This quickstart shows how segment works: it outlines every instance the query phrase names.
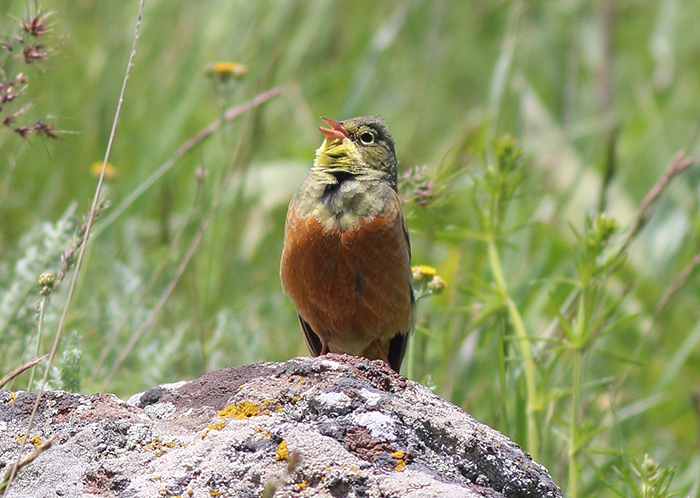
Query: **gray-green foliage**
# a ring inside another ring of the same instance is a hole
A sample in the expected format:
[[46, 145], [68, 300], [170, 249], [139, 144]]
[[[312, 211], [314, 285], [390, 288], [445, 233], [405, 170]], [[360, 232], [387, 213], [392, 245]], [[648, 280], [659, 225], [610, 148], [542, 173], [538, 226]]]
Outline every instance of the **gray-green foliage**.
[[37, 303], [40, 299], [39, 275], [45, 272], [57, 273], [68, 242], [74, 234], [76, 227], [76, 203], [72, 203], [56, 223], [38, 222], [20, 240], [15, 252], [18, 259], [13, 262], [8, 261], [1, 267], [0, 288], [0, 349], [3, 353], [0, 357], [0, 368], [7, 370], [16, 365], [20, 359], [28, 360], [27, 352], [31, 341], [35, 340]]
[[61, 389], [72, 392], [80, 392], [82, 381], [82, 362], [81, 360], [82, 352], [80, 348], [80, 337], [77, 331], [74, 330], [64, 337], [65, 342], [59, 365], [61, 386]]

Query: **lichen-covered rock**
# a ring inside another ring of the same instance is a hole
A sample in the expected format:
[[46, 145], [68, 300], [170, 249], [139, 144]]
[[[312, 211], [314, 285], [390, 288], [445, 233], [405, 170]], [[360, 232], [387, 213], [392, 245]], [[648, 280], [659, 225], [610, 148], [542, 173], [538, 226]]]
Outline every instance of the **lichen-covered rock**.
[[[10, 490], [8, 497], [151, 497], [162, 496], [203, 497], [261, 497], [266, 488], [269, 496], [314, 497], [561, 497], [561, 492], [541, 465], [534, 462], [518, 445], [418, 384], [399, 376], [381, 362], [334, 354], [319, 358], [296, 358], [283, 363], [267, 363], [221, 369], [189, 382], [166, 385], [135, 395], [127, 402], [105, 393], [86, 396], [58, 391], [44, 393], [30, 439], [35, 445], [57, 434], [55, 444], [19, 473]], [[36, 395], [31, 393], [0, 391], [0, 474], [4, 474], [16, 457]]]

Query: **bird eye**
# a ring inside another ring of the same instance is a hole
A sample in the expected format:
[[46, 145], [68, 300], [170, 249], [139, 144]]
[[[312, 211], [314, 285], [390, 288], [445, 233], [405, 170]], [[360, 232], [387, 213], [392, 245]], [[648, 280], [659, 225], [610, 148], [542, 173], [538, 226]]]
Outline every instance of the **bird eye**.
[[361, 141], [365, 144], [370, 144], [375, 141], [374, 140], [374, 136], [372, 133], [368, 132], [364, 132], [359, 137]]

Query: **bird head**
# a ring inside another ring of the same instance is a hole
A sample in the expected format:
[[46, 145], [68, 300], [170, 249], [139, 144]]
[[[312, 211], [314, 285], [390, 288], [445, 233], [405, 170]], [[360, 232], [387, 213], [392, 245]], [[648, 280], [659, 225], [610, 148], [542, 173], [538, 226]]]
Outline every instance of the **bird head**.
[[328, 173], [335, 173], [342, 172], [353, 175], [367, 175], [388, 181], [396, 190], [397, 165], [394, 142], [384, 121], [380, 117], [367, 115], [353, 118], [343, 121], [338, 121], [323, 117], [323, 119], [331, 128], [319, 127], [325, 139], [317, 151], [314, 167]]

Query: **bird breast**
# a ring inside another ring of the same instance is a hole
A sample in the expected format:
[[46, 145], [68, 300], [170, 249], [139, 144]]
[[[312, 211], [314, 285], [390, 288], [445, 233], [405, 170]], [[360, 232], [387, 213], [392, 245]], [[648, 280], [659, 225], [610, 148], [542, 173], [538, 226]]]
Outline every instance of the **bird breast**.
[[[412, 304], [410, 252], [398, 195], [387, 185], [388, 199], [378, 202], [368, 186], [342, 182], [336, 193], [319, 188], [316, 206], [309, 208], [303, 199], [308, 198], [309, 193], [296, 197], [291, 203], [287, 219], [281, 269], [282, 288], [294, 303], [299, 315], [321, 337], [327, 337], [330, 351], [340, 351], [358, 355], [366, 354], [365, 350], [375, 339], [384, 343], [400, 332], [407, 333], [412, 325]], [[383, 190], [380, 197], [385, 199]]]
[[359, 177], [351, 175], [337, 175], [330, 175], [322, 181], [307, 182], [298, 193], [294, 203], [302, 216], [312, 215], [322, 223], [326, 229], [338, 229], [342, 232], [346, 231], [357, 225], [360, 219], [368, 220], [383, 213], [387, 205], [395, 194], [389, 186], [378, 180]]

